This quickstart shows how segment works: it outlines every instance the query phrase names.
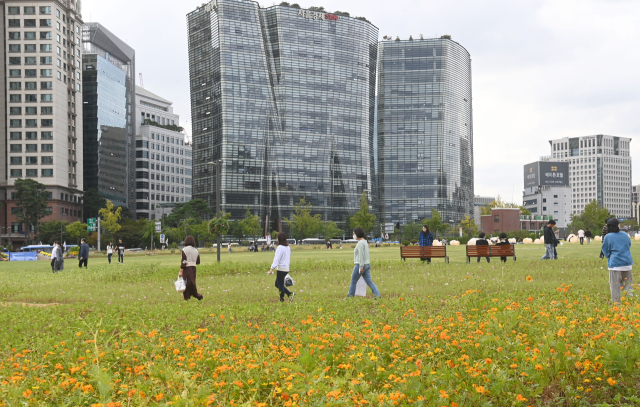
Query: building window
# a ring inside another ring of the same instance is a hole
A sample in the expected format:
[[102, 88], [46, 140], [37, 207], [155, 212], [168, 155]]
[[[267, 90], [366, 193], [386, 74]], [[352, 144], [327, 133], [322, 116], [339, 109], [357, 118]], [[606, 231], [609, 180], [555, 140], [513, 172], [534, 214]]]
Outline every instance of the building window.
[[22, 157], [11, 157], [10, 160], [10, 164], [13, 165], [22, 165]]
[[13, 140], [21, 140], [22, 138], [22, 133], [20, 132], [10, 132], [10, 139]]
[[39, 9], [40, 14], [43, 15], [51, 15], [51, 7], [49, 6], [40, 6]]
[[45, 156], [41, 157], [41, 164], [48, 165], [49, 165], [53, 164], [53, 157], [51, 156]]
[[49, 90], [53, 89], [53, 82], [43, 82], [45, 81], [41, 82], [41, 90]]
[[21, 33], [19, 32], [9, 32], [9, 39], [12, 40], [20, 40], [21, 38]]
[[[36, 156], [32, 157], [26, 157], [26, 164], [31, 165], [37, 165], [38, 163], [38, 157], [34, 157]], [[29, 146], [28, 144], [27, 146]], [[27, 151], [29, 151], [28, 149]]]
[[12, 178], [21, 177], [22, 177], [22, 169], [11, 169], [10, 171], [10, 175]]
[[22, 114], [22, 110], [21, 107], [10, 107], [10, 115], [20, 115]]
[[37, 169], [26, 169], [26, 176], [29, 177], [37, 177], [38, 171]]
[[53, 150], [53, 144], [42, 144], [41, 147], [41, 151], [44, 152], [52, 152]]
[[43, 65], [52, 65], [52, 57], [40, 57], [40, 64]]
[[41, 69], [40, 72], [41, 77], [52, 77], [52, 72], [54, 72], [50, 69]]
[[25, 72], [25, 77], [33, 78], [37, 77], [37, 70], [35, 69], [26, 69]]
[[53, 177], [53, 169], [42, 169], [41, 172], [41, 176], [44, 177]]
[[43, 40], [48, 40], [52, 39], [52, 32], [48, 31], [46, 32], [40, 32], [40, 39]]
[[37, 132], [26, 132], [25, 135], [25, 139], [28, 140], [37, 140]]
[[8, 7], [7, 10], [7, 14], [10, 15], [20, 15], [20, 7], [15, 7], [16, 6], [12, 7]]
[[36, 119], [26, 119], [25, 122], [25, 127], [37, 127], [38, 125], [38, 120]]
[[499, 215], [494, 215], [494, 222], [498, 222], [500, 221], [499, 219]]
[[45, 131], [47, 132], [41, 132], [41, 139], [44, 140], [52, 140], [53, 138], [53, 133], [49, 131]]
[[41, 44], [40, 47], [40, 52], [51, 52], [52, 50], [52, 45], [50, 44]]
[[[53, 114], [53, 107], [49, 106], [42, 106], [41, 109], [41, 114], [44, 115], [49, 115]], [[43, 127], [44, 125], [44, 119], [43, 121]]]
[[41, 97], [41, 102], [52, 102], [53, 100], [53, 95], [51, 94], [42, 94]]
[[37, 90], [37, 82], [25, 82], [25, 89], [28, 90]]
[[36, 20], [34, 19], [25, 19], [24, 22], [24, 27], [36, 27]]
[[28, 115], [37, 115], [37, 107], [35, 106], [31, 106], [33, 107], [26, 107], [25, 109], [25, 113]]
[[9, 47], [9, 52], [21, 52], [21, 45], [19, 44], [10, 44]]
[[36, 40], [36, 32], [25, 32], [24, 34], [25, 40]]
[[[44, 127], [53, 127], [53, 119], [41, 119], [41, 126]], [[51, 107], [47, 108], [42, 107], [44, 108], [41, 109], [52, 109]]]
[[28, 152], [37, 152], [37, 144], [26, 144], [25, 147], [25, 151]]
[[9, 57], [9, 65], [21, 65], [21, 57]]
[[36, 65], [37, 63], [37, 57], [25, 57], [25, 65]]
[[24, 9], [24, 14], [27, 15], [35, 15], [36, 13], [36, 8], [33, 6], [25, 6]]
[[18, 119], [11, 119], [10, 122], [10, 127], [22, 127], [22, 120]]
[[9, 19], [8, 22], [9, 27], [21, 27], [21, 23], [20, 25], [21, 20], [17, 19]]
[[40, 27], [52, 27], [52, 20], [50, 19], [40, 19]]

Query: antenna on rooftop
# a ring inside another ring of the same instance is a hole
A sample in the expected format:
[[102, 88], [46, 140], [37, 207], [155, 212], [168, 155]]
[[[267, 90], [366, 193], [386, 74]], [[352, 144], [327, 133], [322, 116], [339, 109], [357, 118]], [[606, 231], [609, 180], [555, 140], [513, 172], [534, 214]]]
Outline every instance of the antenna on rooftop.
[[143, 74], [141, 73], [139, 73], [140, 86], [143, 88], [144, 88], [143, 78]]

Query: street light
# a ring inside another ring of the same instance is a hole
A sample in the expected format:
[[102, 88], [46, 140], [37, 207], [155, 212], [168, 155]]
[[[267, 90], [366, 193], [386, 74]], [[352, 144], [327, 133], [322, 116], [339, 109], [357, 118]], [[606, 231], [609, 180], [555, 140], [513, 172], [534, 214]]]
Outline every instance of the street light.
[[[209, 165], [216, 168], [216, 216], [221, 216], [221, 195], [220, 191], [221, 185], [221, 170], [222, 160], [215, 160], [217, 161], [206, 163]], [[217, 262], [220, 262], [221, 244], [221, 237], [218, 231], [216, 241], [217, 239]]]

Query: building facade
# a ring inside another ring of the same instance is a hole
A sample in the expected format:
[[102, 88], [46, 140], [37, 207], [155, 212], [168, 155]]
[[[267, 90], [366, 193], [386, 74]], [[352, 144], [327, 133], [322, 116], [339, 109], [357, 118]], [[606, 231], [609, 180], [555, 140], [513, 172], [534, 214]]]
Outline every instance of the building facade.
[[284, 225], [283, 218], [291, 218], [295, 205], [304, 198], [324, 220], [333, 220], [343, 227], [347, 217], [358, 210], [361, 193], [375, 194], [371, 175], [378, 29], [365, 19], [282, 6], [261, 8], [256, 1], [214, 0], [187, 15], [194, 156], [194, 197], [206, 200], [215, 208], [215, 168], [207, 163], [221, 159], [221, 208], [235, 219], [243, 218], [247, 208], [259, 216], [267, 230], [281, 230]]
[[177, 203], [183, 203], [189, 201], [192, 195], [192, 148], [185, 138], [183, 130], [179, 125], [179, 116], [173, 112], [172, 102], [165, 99], [145, 89], [136, 86], [135, 105], [136, 115], [136, 153], [135, 177], [136, 183], [136, 217], [154, 220], [170, 214]]
[[472, 105], [471, 59], [467, 50], [448, 36], [434, 39], [383, 41], [379, 46], [378, 72], [377, 153], [380, 205], [380, 218], [385, 222], [404, 223], [432, 217], [432, 209], [439, 211], [443, 220], [459, 222], [467, 215], [474, 216], [473, 128]]
[[54, 1], [34, 1], [16, 0], [0, 2], [3, 12], [0, 46], [5, 68], [4, 80], [1, 85], [4, 97], [0, 98], [0, 107], [4, 113], [4, 137], [0, 138], [0, 147], [4, 152], [4, 165], [0, 166], [0, 199], [4, 201], [1, 208], [0, 231], [4, 243], [10, 242], [15, 246], [21, 245], [32, 229], [31, 225], [18, 223], [14, 184], [17, 179], [31, 178], [46, 185], [50, 198], [47, 209], [50, 214], [40, 221], [59, 220], [73, 222], [82, 219], [83, 162], [82, 113], [81, 27], [82, 23], [80, 0]]
[[524, 166], [524, 179], [523, 206], [530, 211], [533, 216], [546, 216], [557, 221], [556, 227], [564, 229], [571, 222], [572, 206], [572, 189], [570, 185], [570, 164], [566, 162], [556, 161], [538, 161]]
[[631, 217], [632, 169], [630, 153], [630, 138], [602, 135], [588, 136], [550, 140], [551, 160], [569, 163], [569, 173], [572, 192], [572, 213], [580, 214], [586, 205], [596, 199], [599, 205], [606, 208], [613, 214], [620, 218]]
[[130, 190], [135, 172], [130, 159], [134, 153], [130, 139], [132, 133], [134, 116], [131, 111], [132, 89], [129, 82], [133, 80], [135, 61], [135, 51], [103, 26], [98, 23], [88, 23], [82, 26], [83, 38], [83, 53], [82, 57], [83, 77], [83, 98], [84, 180], [84, 191], [95, 188], [105, 198], [110, 200], [114, 205], [127, 207], [132, 211], [135, 207], [135, 191]]
[[494, 197], [484, 197], [476, 195], [474, 198], [474, 208], [473, 217], [474, 221], [479, 228], [481, 224], [480, 221], [481, 211], [483, 207], [490, 204], [497, 199]]

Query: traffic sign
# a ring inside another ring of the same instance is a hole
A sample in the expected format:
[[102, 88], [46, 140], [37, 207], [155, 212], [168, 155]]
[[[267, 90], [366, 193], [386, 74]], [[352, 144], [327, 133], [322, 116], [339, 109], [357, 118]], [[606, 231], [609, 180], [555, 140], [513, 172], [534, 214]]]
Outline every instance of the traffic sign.
[[96, 231], [97, 229], [96, 225], [97, 221], [96, 218], [88, 218], [87, 221], [87, 231], [92, 232]]
[[155, 222], [155, 231], [156, 233], [160, 233], [161, 231], [161, 222]]
[[160, 243], [163, 244], [165, 243], [165, 236], [166, 235], [162, 234], [160, 236]]

